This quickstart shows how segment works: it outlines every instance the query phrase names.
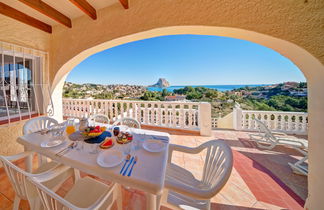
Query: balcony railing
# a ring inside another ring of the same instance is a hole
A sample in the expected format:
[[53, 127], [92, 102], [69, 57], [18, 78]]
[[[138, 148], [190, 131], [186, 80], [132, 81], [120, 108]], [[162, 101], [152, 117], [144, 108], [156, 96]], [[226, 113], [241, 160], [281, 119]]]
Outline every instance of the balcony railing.
[[306, 135], [308, 128], [308, 113], [304, 112], [295, 112], [273, 111], [265, 111], [243, 110], [237, 106], [233, 111], [233, 123], [234, 129], [239, 130], [254, 131], [258, 129], [258, 127], [254, 119], [258, 119], [265, 123], [268, 128], [273, 131], [284, 132], [284, 133], [293, 134]]
[[200, 131], [201, 135], [209, 135], [206, 133], [211, 132], [211, 118], [210, 116], [211, 108], [209, 103], [187, 102], [174, 102], [152, 101], [132, 101], [122, 100], [80, 99], [63, 99], [63, 116], [66, 117], [79, 117], [77, 118], [88, 117], [94, 114], [102, 114], [107, 115], [110, 119], [114, 121], [119, 118], [124, 117], [129, 117], [137, 119], [141, 124], [145, 125], [169, 128]]

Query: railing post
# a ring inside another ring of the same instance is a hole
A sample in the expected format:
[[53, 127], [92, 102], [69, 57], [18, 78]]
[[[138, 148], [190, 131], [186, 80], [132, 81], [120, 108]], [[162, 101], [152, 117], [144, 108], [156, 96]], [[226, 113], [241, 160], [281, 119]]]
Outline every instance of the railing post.
[[234, 130], [242, 130], [242, 110], [239, 105], [238, 103], [237, 106], [236, 104], [233, 110], [233, 124]]
[[207, 102], [203, 102], [199, 103], [199, 121], [200, 135], [205, 136], [211, 136], [212, 132], [211, 119], [211, 104]]

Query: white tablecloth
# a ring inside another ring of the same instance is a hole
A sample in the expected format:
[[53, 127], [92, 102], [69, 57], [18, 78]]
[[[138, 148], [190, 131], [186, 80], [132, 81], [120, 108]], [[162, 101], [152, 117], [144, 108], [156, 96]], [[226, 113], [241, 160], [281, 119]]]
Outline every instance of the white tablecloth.
[[[51, 148], [44, 148], [40, 147], [41, 142], [48, 140], [49, 136], [47, 135], [41, 135], [37, 133], [32, 133], [18, 138], [17, 142], [25, 146], [26, 150], [34, 151], [56, 161], [104, 179], [119, 183], [125, 186], [136, 188], [155, 195], [161, 195], [164, 183], [166, 169], [168, 154], [168, 142], [165, 150], [159, 153], [152, 153], [145, 150], [141, 147], [138, 147], [137, 150], [132, 151], [131, 155], [135, 155], [139, 158], [134, 168], [132, 175], [129, 177], [120, 175], [119, 172], [123, 164], [112, 168], [103, 168], [98, 165], [96, 161], [98, 154], [89, 154], [87, 150], [80, 151], [73, 149], [62, 157], [55, 156], [56, 153], [69, 145], [70, 141], [67, 138], [65, 143], [59, 146]], [[153, 137], [164, 139], [169, 139], [169, 134], [166, 133], [140, 129], [133, 129], [132, 132], [134, 136], [134, 141], [146, 139]], [[116, 145], [112, 148], [118, 149], [121, 145]]]

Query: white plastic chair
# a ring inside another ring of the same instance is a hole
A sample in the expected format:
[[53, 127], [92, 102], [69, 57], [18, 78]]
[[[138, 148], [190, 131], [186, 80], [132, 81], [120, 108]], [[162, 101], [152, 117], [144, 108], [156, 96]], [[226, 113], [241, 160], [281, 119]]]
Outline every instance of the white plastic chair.
[[[23, 135], [26, 135], [35, 132], [50, 128], [51, 126], [58, 125], [58, 122], [54, 119], [49, 117], [43, 116], [44, 117], [39, 117], [31, 119], [26, 122], [23, 127]], [[38, 154], [38, 157], [39, 165], [41, 165], [47, 162], [46, 158]]]
[[[76, 210], [82, 210], [80, 209], [89, 210], [106, 209], [111, 207], [114, 201], [117, 200], [118, 195], [117, 194], [116, 185], [112, 184], [108, 186], [96, 180], [89, 177], [85, 177], [80, 179], [76, 182], [72, 188], [63, 198], [58, 195], [53, 191], [48, 188], [41, 183], [44, 182], [43, 177], [32, 177], [28, 179], [37, 191], [40, 198], [43, 204], [47, 210], [67, 209]], [[46, 180], [52, 175], [45, 177]], [[122, 206], [118, 206], [119, 209]]]
[[23, 128], [23, 133], [24, 135], [29, 134], [34, 132], [43, 130], [48, 128], [54, 125], [58, 125], [58, 123], [55, 119], [48, 117], [42, 116], [44, 117], [39, 117], [28, 120], [25, 124]]
[[94, 126], [98, 125], [109, 124], [110, 122], [109, 118], [105, 115], [101, 114], [95, 114], [97, 115], [90, 116], [88, 120], [89, 124], [90, 125]]
[[[169, 145], [169, 158], [165, 181], [165, 187], [162, 199], [163, 206], [164, 205], [171, 208], [181, 209], [187, 206], [190, 206], [197, 209], [210, 209], [210, 199], [220, 191], [229, 179], [233, 165], [233, 159], [232, 152], [229, 146], [220, 140], [212, 140], [201, 145], [195, 148], [191, 148], [178, 145]], [[198, 154], [204, 150], [208, 150], [205, 159], [204, 168], [201, 180], [197, 180], [189, 171], [176, 165], [171, 163], [173, 150], [191, 154]]]
[[59, 170], [59, 173], [55, 173], [57, 174], [43, 184], [56, 191], [60, 185], [69, 177], [72, 175], [73, 171], [71, 168], [54, 162], [47, 163], [42, 165], [38, 168], [32, 173], [28, 173], [15, 165], [10, 161], [15, 161], [33, 155], [33, 152], [25, 152], [12, 156], [0, 156], [0, 160], [3, 166], [10, 181], [15, 192], [15, 196], [13, 209], [16, 210], [19, 208], [19, 204], [21, 200], [28, 200], [31, 209], [35, 210], [40, 209], [42, 206], [38, 197], [37, 192], [32, 190], [26, 183], [26, 178], [29, 177], [46, 176], [47, 173], [51, 171], [55, 171]]
[[249, 134], [251, 139], [252, 140], [256, 142], [259, 148], [271, 150], [272, 149], [276, 146], [278, 145], [282, 145], [290, 147], [298, 151], [304, 155], [304, 157], [295, 163], [288, 163], [294, 173], [307, 176], [308, 174], [308, 167], [304, 165], [305, 162], [308, 158], [308, 141], [304, 139], [294, 138], [290, 138], [285, 134], [283, 133], [271, 132], [264, 123], [257, 119], [255, 119], [255, 121], [258, 125], [259, 129], [259, 133], [257, 134]]
[[304, 139], [294, 138], [290, 138], [284, 134], [279, 135], [275, 135], [279, 133], [271, 132], [264, 123], [257, 119], [255, 119], [255, 121], [258, 125], [259, 133], [257, 134], [249, 134], [251, 140], [256, 142], [259, 148], [271, 150], [272, 149], [276, 146], [279, 145], [289, 146], [290, 147], [304, 149], [308, 149], [308, 141]]
[[295, 163], [288, 163], [289, 167], [290, 166], [294, 173], [301, 175], [308, 176], [308, 165], [305, 164], [305, 163], [308, 159], [308, 152], [304, 151], [300, 149], [296, 148], [296, 149], [304, 155], [304, 157], [300, 159], [300, 160]]
[[117, 120], [112, 124], [115, 126], [119, 125], [123, 125], [127, 126], [131, 128], [136, 128], [140, 129], [141, 128], [141, 124], [136, 119], [132, 118], [121, 118]]

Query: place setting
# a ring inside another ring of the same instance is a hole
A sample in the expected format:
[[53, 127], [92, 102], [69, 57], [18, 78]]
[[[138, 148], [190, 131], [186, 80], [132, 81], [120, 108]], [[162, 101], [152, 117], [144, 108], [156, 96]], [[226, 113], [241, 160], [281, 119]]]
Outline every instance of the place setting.
[[39, 134], [43, 136], [46, 136], [46, 140], [41, 142], [40, 146], [43, 148], [50, 148], [59, 146], [65, 143], [66, 138], [64, 135], [64, 131], [65, 127], [61, 125], [56, 125], [52, 126], [47, 129], [42, 129], [44, 130], [34, 132], [34, 133]]
[[[124, 162], [121, 171], [120, 169], [120, 174], [124, 176], [131, 176], [135, 164], [138, 160], [138, 158], [131, 155], [136, 149], [135, 146], [136, 146], [134, 142], [139, 140], [138, 139], [134, 140], [133, 136], [129, 128], [122, 126], [115, 126], [111, 128], [112, 136], [105, 139], [99, 146], [102, 150], [106, 150], [99, 153], [97, 160], [98, 165], [105, 168], [111, 168], [116, 167], [120, 165]], [[127, 175], [127, 171], [129, 171]]]

